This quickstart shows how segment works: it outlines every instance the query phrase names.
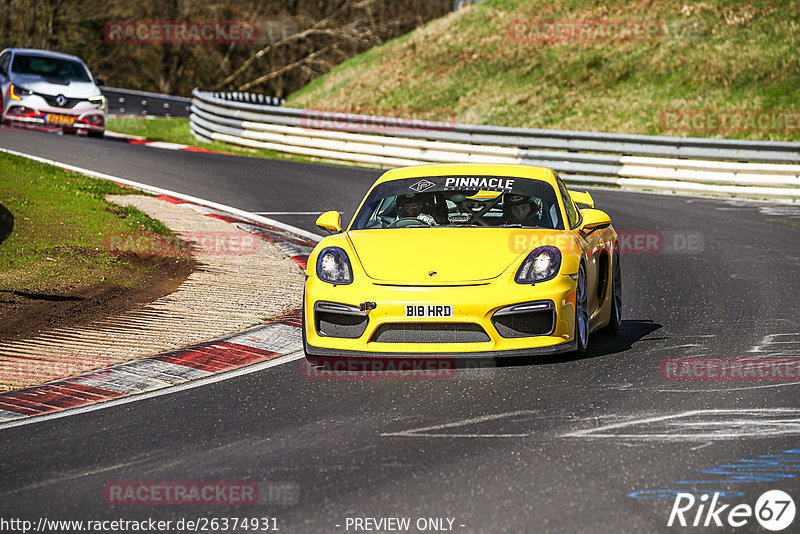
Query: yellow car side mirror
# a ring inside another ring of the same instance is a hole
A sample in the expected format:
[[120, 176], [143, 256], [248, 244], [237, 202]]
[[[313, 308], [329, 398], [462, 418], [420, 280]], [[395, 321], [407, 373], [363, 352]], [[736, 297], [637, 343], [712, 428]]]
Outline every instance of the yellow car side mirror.
[[316, 226], [327, 231], [332, 234], [338, 233], [342, 231], [340, 220], [340, 213], [337, 211], [328, 211], [319, 216], [316, 222]]
[[610, 216], [601, 210], [588, 208], [580, 210], [583, 220], [581, 226], [581, 231], [588, 233], [601, 229], [609, 227], [611, 224]]

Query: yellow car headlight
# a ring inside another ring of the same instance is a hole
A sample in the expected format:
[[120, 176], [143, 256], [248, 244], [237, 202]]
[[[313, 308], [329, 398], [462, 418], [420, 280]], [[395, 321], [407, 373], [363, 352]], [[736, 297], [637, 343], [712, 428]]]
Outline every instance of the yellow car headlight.
[[348, 257], [345, 251], [339, 247], [327, 247], [322, 250], [317, 259], [316, 270], [317, 276], [323, 281], [336, 285], [346, 285], [352, 283], [353, 279], [352, 272], [352, 268]]
[[520, 284], [533, 284], [552, 279], [559, 271], [561, 264], [561, 251], [556, 247], [547, 245], [537, 248], [530, 253], [517, 271], [515, 281]]

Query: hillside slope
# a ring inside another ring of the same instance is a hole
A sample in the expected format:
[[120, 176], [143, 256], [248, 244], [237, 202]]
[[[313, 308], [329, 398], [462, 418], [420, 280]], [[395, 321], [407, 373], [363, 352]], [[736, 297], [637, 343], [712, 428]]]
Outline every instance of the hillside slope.
[[800, 2], [739, 2], [716, 0], [692, 3], [682, 0], [595, 3], [583, 0], [555, 3], [548, 0], [488, 0], [434, 21], [424, 27], [353, 58], [289, 97], [286, 106], [425, 118], [478, 124], [617, 132], [783, 140], [800, 140]]

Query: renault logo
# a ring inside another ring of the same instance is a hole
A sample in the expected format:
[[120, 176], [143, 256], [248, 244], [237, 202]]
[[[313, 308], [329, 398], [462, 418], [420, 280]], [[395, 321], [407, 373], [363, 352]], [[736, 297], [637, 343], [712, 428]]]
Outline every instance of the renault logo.
[[61, 107], [65, 106], [68, 100], [64, 95], [58, 95], [56, 98], [56, 103]]
[[437, 273], [437, 271], [429, 271], [428, 274], [430, 276], [435, 276]]

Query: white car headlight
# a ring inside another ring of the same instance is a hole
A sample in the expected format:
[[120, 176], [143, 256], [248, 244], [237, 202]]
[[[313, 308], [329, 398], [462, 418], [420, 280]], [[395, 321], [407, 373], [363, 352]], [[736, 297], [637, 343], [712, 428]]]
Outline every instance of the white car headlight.
[[106, 100], [105, 96], [101, 95], [97, 96], [88, 97], [88, 100], [97, 107], [98, 110], [104, 110], [106, 107]]
[[33, 94], [34, 92], [24, 87], [19, 86], [12, 83], [9, 87], [9, 95], [10, 99], [15, 100], [21, 100], [21, 96], [28, 96]]

